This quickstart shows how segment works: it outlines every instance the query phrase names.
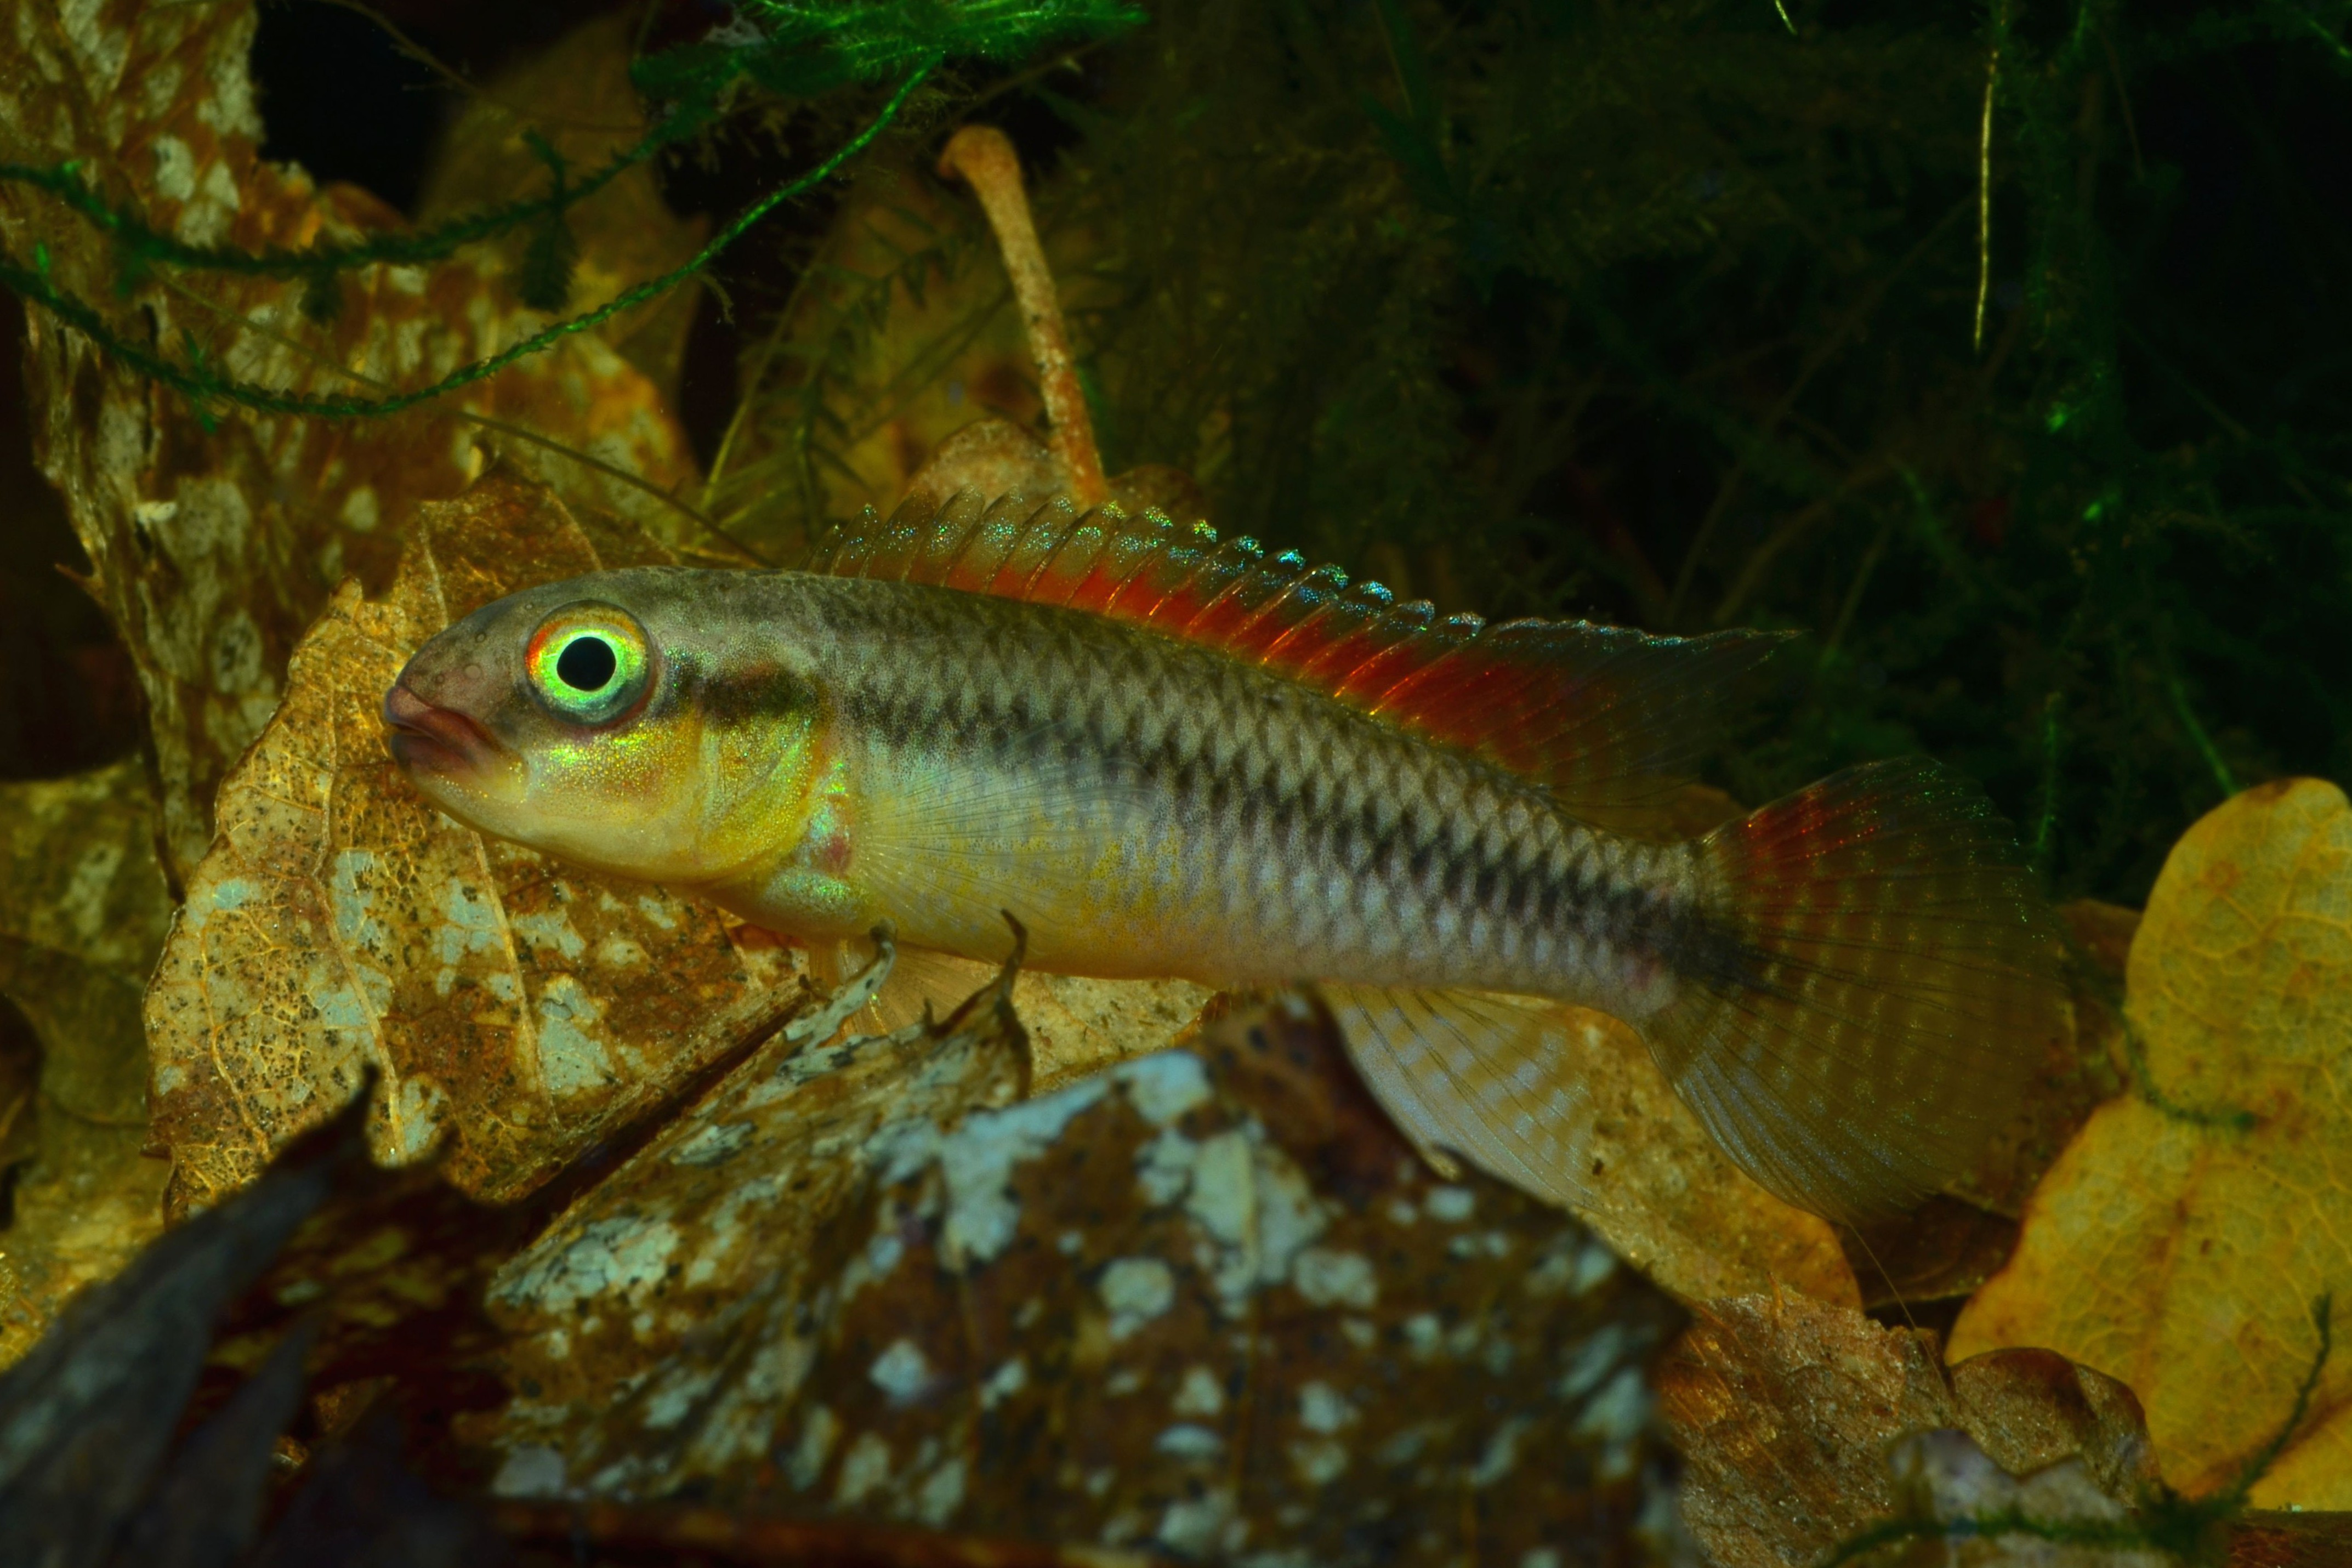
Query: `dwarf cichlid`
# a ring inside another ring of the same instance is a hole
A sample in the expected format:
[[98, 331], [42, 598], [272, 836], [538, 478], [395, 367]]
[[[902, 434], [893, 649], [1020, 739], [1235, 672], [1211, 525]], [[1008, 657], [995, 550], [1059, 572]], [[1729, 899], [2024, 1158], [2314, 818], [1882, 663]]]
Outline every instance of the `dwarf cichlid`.
[[1844, 1219], [1896, 1209], [1948, 1179], [2017, 1101], [2063, 1005], [2054, 941], [2011, 836], [1977, 789], [1924, 760], [1854, 767], [1695, 840], [1657, 842], [1653, 803], [1707, 742], [1727, 696], [1779, 639], [1748, 631], [1676, 640], [1580, 622], [1438, 619], [1429, 605], [1162, 518], [963, 495], [839, 531], [804, 572], [626, 569], [543, 585], [486, 605], [423, 646], [383, 702], [394, 757], [430, 801], [476, 828], [589, 867], [693, 890], [754, 922], [808, 939], [859, 936], [887, 919], [906, 945], [998, 961], [1017, 916], [1034, 967], [1102, 976], [1181, 976], [1217, 985], [1314, 980], [1331, 995], [1368, 1081], [1413, 1137], [1558, 1201], [1579, 1194], [1580, 1091], [1520, 997], [1578, 1003], [1626, 1019], [1728, 1154], [1768, 1189]]

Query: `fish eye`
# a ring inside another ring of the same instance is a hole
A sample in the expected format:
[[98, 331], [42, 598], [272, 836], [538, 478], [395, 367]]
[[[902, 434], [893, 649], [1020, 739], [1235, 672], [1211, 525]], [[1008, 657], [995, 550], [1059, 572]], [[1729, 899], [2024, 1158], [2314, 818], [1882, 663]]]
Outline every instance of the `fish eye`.
[[526, 660], [530, 683], [539, 700], [557, 717], [576, 723], [604, 723], [632, 709], [646, 689], [651, 661], [647, 638], [635, 619], [615, 606], [590, 602], [563, 606], [543, 620], [530, 639]]

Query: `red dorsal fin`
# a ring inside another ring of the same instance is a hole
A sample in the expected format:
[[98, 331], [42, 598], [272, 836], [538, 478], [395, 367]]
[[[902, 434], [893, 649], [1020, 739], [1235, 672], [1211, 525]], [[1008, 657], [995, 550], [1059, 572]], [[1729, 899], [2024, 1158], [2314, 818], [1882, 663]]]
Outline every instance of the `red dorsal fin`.
[[1205, 522], [1180, 526], [1154, 510], [1131, 518], [1111, 504], [1081, 515], [1062, 499], [1039, 507], [1011, 495], [991, 505], [968, 489], [938, 508], [913, 500], [884, 521], [871, 510], [823, 540], [807, 569], [828, 574], [921, 583], [1100, 614], [1212, 646], [1267, 667], [1392, 723], [1474, 753], [1546, 785], [1570, 811], [1596, 823], [1634, 829], [1654, 826], [1660, 792], [1688, 777], [1700, 754], [1717, 739], [1724, 701], [1782, 637], [1773, 634], [1731, 630], [1685, 640], [1580, 621], [1521, 620], [1491, 625], [1470, 614], [1439, 618], [1426, 601], [1400, 604], [1378, 583], [1353, 584], [1336, 567], [1309, 568], [1296, 552], [1270, 557], [1249, 538], [1222, 541]]

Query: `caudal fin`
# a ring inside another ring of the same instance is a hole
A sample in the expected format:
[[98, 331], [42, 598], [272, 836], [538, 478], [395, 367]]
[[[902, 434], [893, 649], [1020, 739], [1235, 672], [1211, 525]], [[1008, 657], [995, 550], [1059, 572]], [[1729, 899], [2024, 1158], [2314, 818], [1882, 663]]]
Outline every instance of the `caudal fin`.
[[2011, 1113], [2065, 1013], [2058, 941], [2011, 831], [1977, 787], [1922, 759], [1853, 767], [1718, 829], [1701, 843], [1723, 900], [1717, 910], [1737, 957], [1685, 978], [1682, 996], [1643, 1026], [1655, 1058], [1719, 1142], [1759, 1182], [1787, 1200], [1836, 1218], [1857, 1219], [1904, 1208], [1963, 1169]]

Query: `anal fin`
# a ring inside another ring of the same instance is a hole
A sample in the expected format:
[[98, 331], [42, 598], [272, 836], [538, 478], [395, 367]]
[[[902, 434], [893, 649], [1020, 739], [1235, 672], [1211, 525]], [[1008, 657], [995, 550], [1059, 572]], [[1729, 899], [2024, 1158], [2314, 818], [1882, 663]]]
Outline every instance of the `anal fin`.
[[1446, 1176], [1459, 1173], [1449, 1154], [1540, 1198], [1561, 1205], [1592, 1205], [1600, 1196], [1578, 1177], [1590, 1163], [1595, 1107], [1577, 1071], [1565, 1026], [1554, 1004], [1476, 992], [1328, 984], [1321, 987], [1365, 1081], [1411, 1142]]

